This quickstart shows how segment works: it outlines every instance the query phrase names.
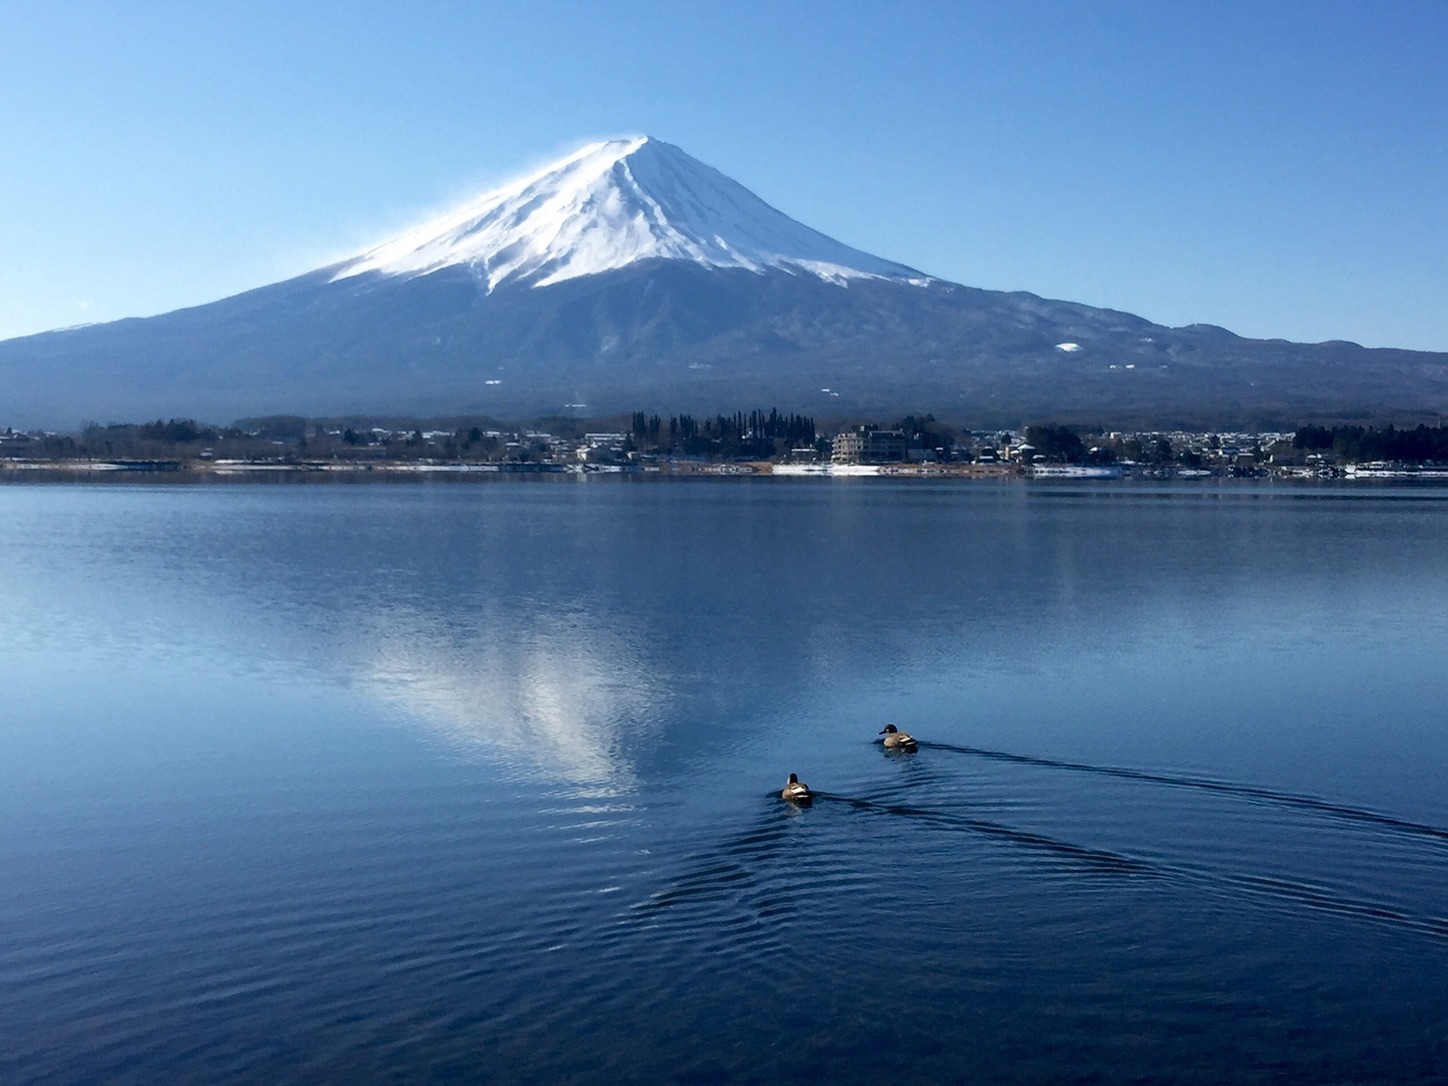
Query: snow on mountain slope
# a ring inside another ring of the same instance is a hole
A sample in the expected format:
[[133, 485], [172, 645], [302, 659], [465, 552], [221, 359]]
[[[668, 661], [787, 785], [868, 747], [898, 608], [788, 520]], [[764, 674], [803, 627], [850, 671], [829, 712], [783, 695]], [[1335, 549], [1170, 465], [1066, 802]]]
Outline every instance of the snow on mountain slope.
[[742, 186], [671, 145], [648, 137], [592, 144], [536, 174], [482, 196], [471, 204], [343, 263], [335, 280], [370, 272], [412, 277], [459, 265], [469, 267], [490, 290], [511, 279], [542, 286], [627, 266], [641, 260], [662, 258], [721, 268], [782, 269], [839, 283], [858, 278], [886, 279], [923, 285], [930, 279], [916, 271], [846, 246], [776, 211]]

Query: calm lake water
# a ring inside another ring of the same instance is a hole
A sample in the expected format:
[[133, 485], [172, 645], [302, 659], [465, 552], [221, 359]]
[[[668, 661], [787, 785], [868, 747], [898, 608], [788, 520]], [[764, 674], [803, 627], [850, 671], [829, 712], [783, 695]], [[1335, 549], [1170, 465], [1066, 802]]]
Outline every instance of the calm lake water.
[[[1444, 1082], [1448, 1059], [1448, 490], [1313, 486], [566, 479], [448, 485], [0, 486], [0, 1080], [9, 1084], [226, 1083], [1201, 1082]], [[887, 721], [922, 739], [918, 754], [891, 757], [872, 741]], [[824, 794], [805, 810], [777, 798], [791, 770]]]

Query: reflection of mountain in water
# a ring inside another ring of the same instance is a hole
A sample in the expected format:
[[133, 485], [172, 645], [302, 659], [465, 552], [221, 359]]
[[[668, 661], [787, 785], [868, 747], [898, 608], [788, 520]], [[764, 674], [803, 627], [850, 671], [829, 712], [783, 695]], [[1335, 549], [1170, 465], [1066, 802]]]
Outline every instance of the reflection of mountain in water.
[[646, 679], [650, 671], [627, 640], [594, 624], [584, 631], [572, 624], [541, 620], [505, 639], [460, 635], [419, 615], [398, 619], [391, 635], [380, 644], [370, 665], [358, 670], [358, 681], [365, 691], [401, 709], [458, 746], [484, 748], [505, 764], [526, 762], [574, 784], [591, 786], [610, 793], [633, 787], [637, 770], [630, 749], [643, 734], [658, 730], [661, 690]]

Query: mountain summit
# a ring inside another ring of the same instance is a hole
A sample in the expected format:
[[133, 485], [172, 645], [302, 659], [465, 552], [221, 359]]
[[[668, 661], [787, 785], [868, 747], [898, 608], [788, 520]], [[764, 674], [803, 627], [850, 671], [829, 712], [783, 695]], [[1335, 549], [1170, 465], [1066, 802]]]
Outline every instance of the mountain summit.
[[371, 272], [397, 276], [425, 275], [454, 265], [468, 269], [489, 291], [510, 280], [543, 287], [653, 259], [684, 261], [712, 268], [781, 269], [834, 282], [870, 278], [923, 284], [927, 279], [916, 271], [848, 247], [787, 217], [734, 181], [672, 145], [648, 136], [592, 144], [535, 174], [483, 195], [464, 207], [343, 263], [334, 278], [339, 280]]
[[768, 405], [819, 415], [885, 418], [924, 411], [967, 424], [996, 427], [1050, 419], [1114, 425], [1294, 426], [1307, 419], [1430, 417], [1448, 410], [1448, 355], [1245, 339], [1209, 325], [1165, 328], [1128, 313], [948, 283], [846, 246], [784, 215], [732, 180], [666, 142], [639, 138], [593, 144], [542, 170], [364, 253], [298, 277], [190, 309], [0, 342], [0, 426], [74, 427], [79, 421], [190, 417], [216, 422], [269, 414], [535, 417], [561, 412], [594, 415], [625, 411], [712, 413]]

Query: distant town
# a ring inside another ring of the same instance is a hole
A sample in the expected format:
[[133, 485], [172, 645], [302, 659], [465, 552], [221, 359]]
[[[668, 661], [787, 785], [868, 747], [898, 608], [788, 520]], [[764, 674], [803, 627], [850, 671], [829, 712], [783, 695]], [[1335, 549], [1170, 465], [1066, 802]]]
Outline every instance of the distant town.
[[1448, 426], [1412, 428], [1306, 425], [1291, 432], [1114, 431], [1040, 423], [1013, 429], [970, 430], [946, 426], [930, 415], [910, 416], [886, 424], [854, 421], [824, 427], [808, 416], [771, 410], [704, 417], [636, 413], [593, 420], [555, 418], [509, 427], [484, 420], [321, 420], [287, 416], [247, 420], [220, 428], [185, 419], [85, 426], [75, 433], [7, 428], [0, 431], [0, 477], [49, 472], [67, 477], [120, 473], [195, 477], [256, 476], [266, 473], [399, 474], [598, 473], [1081, 477], [1448, 477]]

